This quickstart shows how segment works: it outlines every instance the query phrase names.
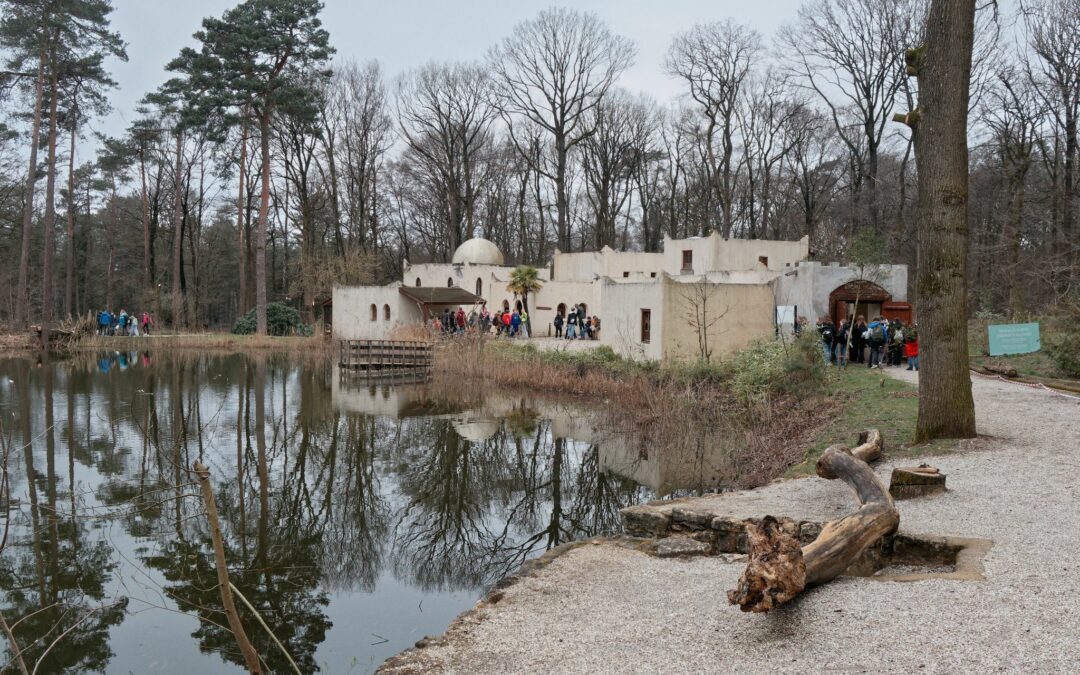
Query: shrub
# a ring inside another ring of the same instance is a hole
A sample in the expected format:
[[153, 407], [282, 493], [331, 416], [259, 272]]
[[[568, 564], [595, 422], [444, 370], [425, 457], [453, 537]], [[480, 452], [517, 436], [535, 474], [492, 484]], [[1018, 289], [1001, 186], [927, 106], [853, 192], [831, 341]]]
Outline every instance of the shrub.
[[764, 340], [734, 354], [726, 364], [727, 378], [734, 394], [739, 401], [745, 404], [761, 403], [777, 393], [792, 393], [819, 385], [824, 381], [825, 365], [819, 346], [819, 340], [816, 332], [804, 331], [802, 336], [790, 344], [778, 339]]
[[[302, 334], [304, 331], [299, 312], [295, 309], [282, 303], [274, 302], [268, 304], [266, 309], [267, 315], [267, 330], [269, 335], [278, 336], [283, 336], [294, 332]], [[245, 335], [254, 334], [257, 326], [256, 315], [256, 309], [252, 309], [236, 321], [232, 329], [232, 334]]]

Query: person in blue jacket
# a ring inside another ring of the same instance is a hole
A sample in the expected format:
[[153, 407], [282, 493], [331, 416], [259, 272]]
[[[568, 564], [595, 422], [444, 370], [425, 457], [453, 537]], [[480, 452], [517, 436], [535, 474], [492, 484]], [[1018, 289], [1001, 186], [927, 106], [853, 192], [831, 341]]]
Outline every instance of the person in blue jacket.
[[868, 364], [868, 368], [881, 368], [883, 349], [889, 342], [889, 329], [888, 322], [879, 316], [874, 321], [869, 324], [867, 331], [867, 341], [870, 347], [870, 358]]

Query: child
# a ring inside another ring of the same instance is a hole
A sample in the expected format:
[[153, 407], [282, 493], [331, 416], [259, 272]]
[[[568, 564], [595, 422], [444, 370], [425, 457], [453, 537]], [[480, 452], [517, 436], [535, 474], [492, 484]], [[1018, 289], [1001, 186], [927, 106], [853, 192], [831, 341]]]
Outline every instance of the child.
[[917, 336], [910, 336], [904, 344], [904, 354], [907, 359], [908, 365], [907, 370], [912, 371], [910, 370], [919, 371], [918, 362], [918, 357], [919, 353], [918, 348], [918, 341]]

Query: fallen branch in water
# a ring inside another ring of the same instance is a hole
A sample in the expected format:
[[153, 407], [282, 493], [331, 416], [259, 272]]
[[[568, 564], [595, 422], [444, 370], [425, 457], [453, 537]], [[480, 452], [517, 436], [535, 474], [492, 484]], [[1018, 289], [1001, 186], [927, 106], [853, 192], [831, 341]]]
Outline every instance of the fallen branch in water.
[[251, 644], [241, 623], [232, 596], [232, 585], [229, 580], [218, 516], [212, 487], [210, 483], [208, 468], [197, 460], [192, 465], [201, 488], [207, 513], [215, 558], [218, 581], [224, 610], [231, 630], [242, 654], [249, 672], [253, 674], [261, 673], [262, 669], [257, 652]]
[[899, 514], [887, 489], [867, 463], [845, 448], [834, 446], [827, 449], [817, 463], [817, 475], [827, 479], [840, 478], [855, 490], [861, 506], [854, 513], [826, 524], [818, 537], [804, 548], [800, 548], [795, 534], [784, 530], [776, 519], [770, 516], [748, 526], [747, 531], [751, 559], [735, 590], [728, 591], [729, 602], [740, 606], [743, 611], [766, 612], [794, 598], [807, 587], [826, 583], [843, 573], [864, 550], [898, 528]]

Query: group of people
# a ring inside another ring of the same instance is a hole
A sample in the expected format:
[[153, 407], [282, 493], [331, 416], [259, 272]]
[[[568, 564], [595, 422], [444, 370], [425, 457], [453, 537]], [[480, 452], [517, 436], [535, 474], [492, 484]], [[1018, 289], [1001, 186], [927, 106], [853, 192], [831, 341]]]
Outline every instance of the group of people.
[[818, 330], [821, 337], [824, 356], [828, 363], [845, 367], [848, 363], [866, 364], [868, 368], [879, 368], [887, 366], [901, 366], [906, 361], [908, 370], [918, 371], [919, 367], [919, 353], [917, 324], [906, 326], [898, 319], [891, 320], [878, 316], [868, 323], [860, 314], [852, 325], [846, 318], [837, 325], [828, 317], [821, 317], [818, 322]]
[[577, 339], [586, 339], [595, 340], [599, 338], [600, 320], [598, 316], [590, 316], [586, 314], [585, 305], [572, 306], [564, 319], [562, 313], [557, 313], [553, 322], [556, 338], [562, 338], [570, 340]]
[[[438, 333], [451, 334], [470, 332], [515, 338], [529, 338], [531, 329], [528, 310], [521, 306], [497, 310], [493, 313], [488, 310], [486, 304], [481, 304], [479, 310], [473, 308], [467, 313], [460, 305], [455, 312], [446, 307], [441, 314], [436, 314], [430, 321], [431, 328]], [[553, 324], [556, 338], [573, 339], [598, 339], [600, 327], [600, 317], [586, 315], [584, 305], [571, 307], [565, 317], [561, 312], [555, 314]]]
[[495, 336], [520, 337], [529, 337], [529, 313], [523, 308], [497, 310], [493, 315], [484, 303], [478, 312], [474, 307], [467, 315], [463, 307], [459, 307], [455, 313], [446, 307], [441, 315], [436, 315], [431, 321], [434, 331], [449, 334], [480, 331], [483, 335], [494, 332]]
[[102, 309], [97, 316], [97, 334], [105, 336], [129, 336], [136, 337], [141, 334], [146, 336], [150, 335], [153, 324], [153, 320], [148, 312], [143, 312], [141, 318], [134, 312], [128, 313], [122, 308], [118, 314]]

